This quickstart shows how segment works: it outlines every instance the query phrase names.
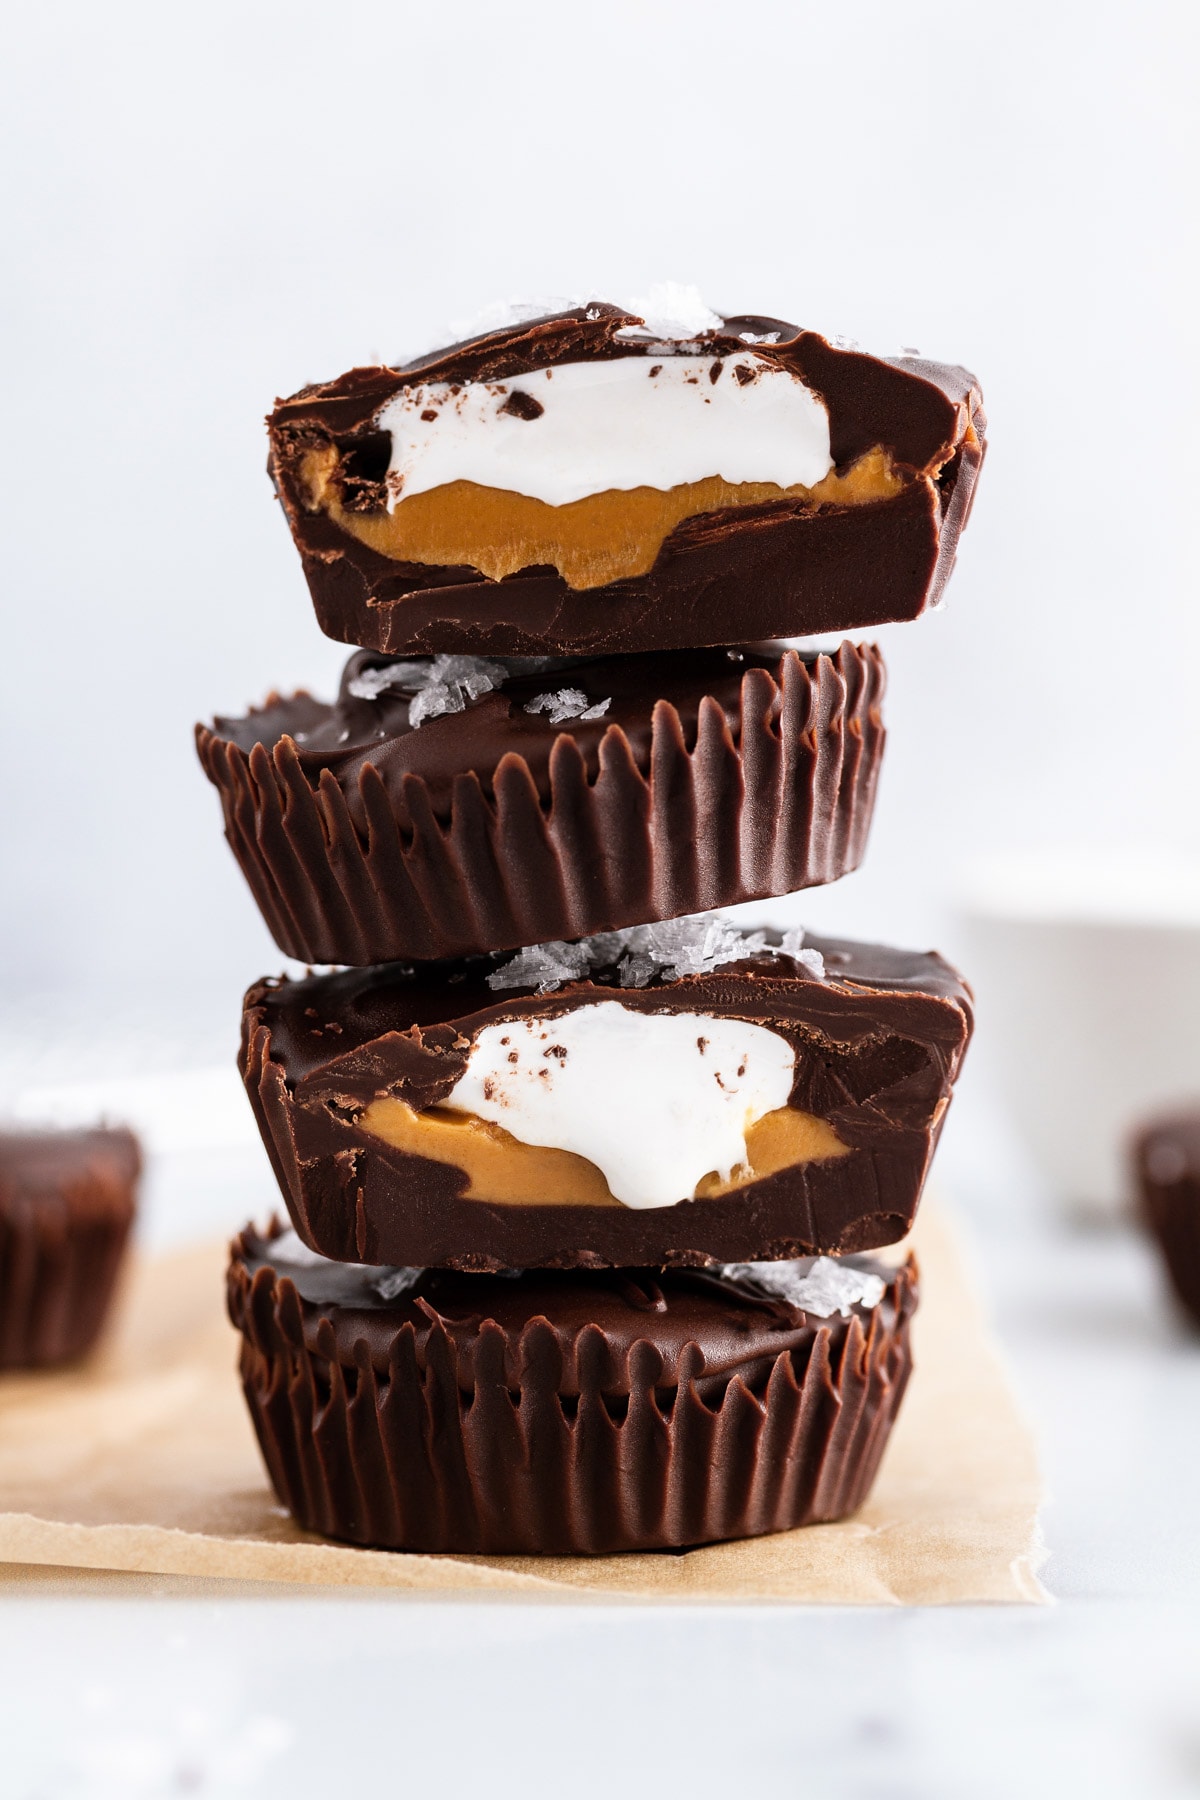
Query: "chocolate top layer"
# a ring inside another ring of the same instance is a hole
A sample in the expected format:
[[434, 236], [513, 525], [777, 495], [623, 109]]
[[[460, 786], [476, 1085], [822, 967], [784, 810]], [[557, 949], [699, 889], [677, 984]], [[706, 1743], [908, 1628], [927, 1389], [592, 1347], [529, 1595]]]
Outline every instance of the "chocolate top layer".
[[[776, 722], [782, 709], [782, 660], [791, 655], [814, 669], [821, 652], [789, 650], [782, 642], [649, 655], [557, 660], [547, 667], [542, 659], [506, 659], [511, 673], [506, 681], [459, 711], [425, 719], [416, 730], [409, 723], [409, 704], [419, 685], [411, 678], [368, 699], [352, 692], [365, 673], [393, 665], [396, 660], [372, 651], [359, 651], [346, 663], [336, 701], [330, 705], [301, 692], [286, 698], [275, 695], [244, 717], [217, 717], [214, 732], [248, 753], [258, 743], [270, 750], [285, 734], [294, 741], [301, 767], [313, 787], [328, 768], [353, 799], [359, 772], [371, 763], [395, 801], [401, 801], [405, 776], [420, 776], [438, 810], [449, 805], [455, 775], [472, 771], [488, 793], [501, 758], [510, 751], [524, 758], [544, 803], [550, 799], [550, 757], [556, 743], [566, 732], [581, 751], [590, 781], [598, 774], [601, 740], [612, 725], [623, 730], [639, 768], [649, 767], [655, 703], [663, 699], [677, 710], [688, 750], [694, 749], [701, 700], [710, 695], [720, 705], [735, 743], [741, 732], [742, 680], [749, 669], [765, 669], [779, 685], [770, 703], [768, 719]], [[583, 692], [590, 702], [610, 701], [600, 719], [575, 717], [555, 726], [546, 711], [531, 713], [525, 707], [539, 696], [569, 687]], [[433, 658], [406, 659], [403, 667], [432, 666]]]
[[[352, 1362], [355, 1345], [365, 1344], [376, 1367], [385, 1370], [400, 1327], [412, 1325], [418, 1364], [423, 1365], [429, 1335], [439, 1329], [455, 1342], [459, 1380], [473, 1385], [475, 1353], [490, 1330], [505, 1337], [509, 1380], [519, 1387], [526, 1356], [547, 1354], [547, 1339], [561, 1359], [560, 1393], [579, 1393], [581, 1363], [589, 1361], [592, 1384], [618, 1393], [647, 1378], [646, 1360], [657, 1362], [650, 1378], [670, 1387], [689, 1377], [728, 1375], [810, 1343], [815, 1330], [844, 1331], [849, 1319], [811, 1314], [754, 1281], [695, 1270], [615, 1269], [552, 1272], [534, 1269], [490, 1276], [434, 1268], [421, 1271], [414, 1285], [392, 1301], [382, 1298], [372, 1282], [378, 1271], [334, 1263], [275, 1265], [269, 1240], [247, 1230], [232, 1248], [251, 1276], [266, 1268], [293, 1283], [302, 1304], [305, 1345], [319, 1352], [322, 1334], [331, 1331], [339, 1360]], [[855, 1266], [877, 1274], [889, 1285], [880, 1304], [887, 1325], [894, 1323], [898, 1293], [916, 1285], [912, 1265], [899, 1272], [871, 1258], [853, 1258]], [[850, 1314], [868, 1322], [874, 1309], [856, 1305]]]
[[81, 1184], [99, 1184], [112, 1189], [128, 1189], [137, 1178], [142, 1164], [137, 1138], [128, 1129], [99, 1127], [79, 1130], [13, 1129], [0, 1131], [0, 1195], [42, 1196], [49, 1194], [68, 1194]]
[[[338, 441], [358, 438], [363, 456], [362, 478], [366, 485], [380, 480], [388, 458], [370, 441], [372, 421], [387, 401], [406, 387], [434, 382], [504, 381], [559, 364], [633, 357], [695, 356], [711, 350], [715, 357], [750, 351], [761, 363], [787, 371], [820, 396], [829, 412], [833, 465], [843, 470], [875, 446], [889, 450], [896, 467], [916, 473], [936, 471], [961, 438], [980, 399], [977, 379], [962, 367], [911, 357], [883, 358], [834, 345], [818, 333], [781, 320], [745, 315], [727, 316], [722, 328], [677, 341], [620, 334], [642, 325], [635, 315], [603, 302], [519, 324], [440, 349], [397, 368], [381, 365], [356, 368], [329, 382], [309, 386], [278, 403], [269, 418], [273, 458], [286, 454], [293, 435], [317, 429]], [[776, 342], [760, 341], [776, 333]]]
[[[914, 1103], [923, 1103], [928, 1082], [949, 1087], [973, 1022], [970, 992], [956, 971], [938, 955], [808, 936], [804, 946], [822, 953], [826, 973], [823, 981], [790, 955], [761, 954], [719, 966], [710, 972], [668, 980], [656, 975], [644, 988], [621, 988], [616, 964], [595, 968], [588, 979], [570, 981], [545, 996], [520, 990], [492, 991], [486, 976], [511, 958], [507, 954], [422, 965], [392, 964], [254, 986], [245, 999], [244, 1038], [263, 1025], [270, 1033], [272, 1060], [281, 1064], [288, 1087], [307, 1099], [328, 1095], [330, 1103], [366, 1104], [384, 1092], [398, 1093], [418, 1111], [442, 1102], [464, 1071], [473, 1036], [490, 1022], [533, 1015], [546, 1018], [607, 998], [635, 1011], [723, 1012], [760, 1023], [785, 1035], [799, 1050], [792, 1105], [821, 1117], [897, 1083], [911, 1086]], [[842, 1051], [834, 1060], [811, 1053], [813, 1032]]]

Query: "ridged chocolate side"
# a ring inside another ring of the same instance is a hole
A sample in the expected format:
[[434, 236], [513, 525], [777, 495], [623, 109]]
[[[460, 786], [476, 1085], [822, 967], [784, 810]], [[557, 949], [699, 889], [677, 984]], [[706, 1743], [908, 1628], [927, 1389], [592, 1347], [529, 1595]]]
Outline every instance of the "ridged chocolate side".
[[136, 1142], [128, 1132], [0, 1134], [0, 1368], [47, 1367], [80, 1357], [93, 1346], [108, 1312], [135, 1211], [135, 1186], [139, 1165]]
[[484, 1314], [468, 1343], [429, 1306], [423, 1320], [399, 1306], [390, 1333], [378, 1311], [350, 1345], [346, 1316], [302, 1299], [293, 1281], [257, 1259], [263, 1248], [250, 1233], [234, 1243], [228, 1282], [229, 1316], [242, 1335], [243, 1388], [271, 1481], [280, 1499], [304, 1528], [364, 1545], [449, 1554], [597, 1554], [679, 1547], [767, 1533], [847, 1516], [864, 1503], [911, 1372], [909, 1325], [918, 1298], [914, 1263], [897, 1272], [879, 1306], [826, 1320], [791, 1312], [786, 1348], [716, 1376], [706, 1373], [704, 1341], [685, 1346], [673, 1386], [661, 1385], [665, 1359], [654, 1344], [655, 1310], [646, 1309], [642, 1334], [630, 1345], [613, 1343], [602, 1303], [595, 1319], [565, 1338], [543, 1296], [544, 1311], [515, 1334]]
[[1134, 1156], [1142, 1217], [1158, 1243], [1173, 1293], [1196, 1326], [1200, 1328], [1200, 1106], [1191, 1111], [1165, 1116], [1145, 1128], [1135, 1143]]
[[615, 725], [603, 734], [595, 779], [570, 728], [561, 729], [550, 758], [548, 800], [522, 757], [508, 752], [496, 766], [489, 793], [475, 771], [455, 775], [449, 808], [437, 806], [424, 779], [405, 775], [398, 805], [372, 763], [354, 770], [352, 796], [329, 768], [310, 778], [290, 736], [246, 751], [203, 727], [196, 729], [201, 764], [221, 794], [226, 836], [276, 942], [285, 953], [305, 962], [352, 964], [445, 957], [590, 934], [830, 883], [857, 866], [865, 847], [885, 737], [880, 708], [886, 675], [877, 649], [844, 642], [833, 656], [781, 655], [777, 677], [761, 666], [746, 669], [735, 731], [715, 698], [702, 698], [694, 732], [665, 699], [656, 703], [646, 750]]

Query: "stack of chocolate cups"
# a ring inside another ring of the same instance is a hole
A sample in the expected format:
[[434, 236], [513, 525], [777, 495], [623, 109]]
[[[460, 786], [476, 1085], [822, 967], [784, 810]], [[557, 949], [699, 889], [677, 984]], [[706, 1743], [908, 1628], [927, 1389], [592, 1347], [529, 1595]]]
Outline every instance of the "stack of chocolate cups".
[[272, 470], [324, 631], [355, 646], [334, 705], [298, 693], [198, 732], [200, 760], [222, 796], [227, 836], [279, 947], [311, 972], [257, 983], [245, 998], [241, 1070], [290, 1220], [235, 1242], [227, 1287], [248, 1404], [275, 1490], [303, 1527], [351, 1542], [424, 1552], [593, 1553], [692, 1545], [845, 1517], [865, 1499], [905, 1388], [917, 1287], [914, 1261], [871, 1255], [908, 1233], [971, 1026], [969, 990], [939, 956], [739, 926], [712, 910], [836, 880], [861, 860], [883, 748], [883, 662], [873, 647], [795, 648], [781, 642], [918, 616], [944, 588], [983, 452], [983, 410], [970, 374], [913, 358], [877, 359], [775, 319], [717, 316], [683, 295], [683, 318], [596, 304], [514, 322], [399, 368], [365, 367], [279, 403], [270, 419]]

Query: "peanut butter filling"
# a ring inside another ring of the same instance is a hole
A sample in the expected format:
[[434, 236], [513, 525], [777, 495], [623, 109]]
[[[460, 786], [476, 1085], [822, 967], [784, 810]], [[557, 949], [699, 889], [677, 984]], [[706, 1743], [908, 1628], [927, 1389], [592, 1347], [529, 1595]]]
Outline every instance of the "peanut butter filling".
[[649, 573], [669, 533], [686, 519], [716, 510], [795, 498], [815, 505], [860, 505], [892, 497], [905, 485], [882, 448], [871, 449], [843, 473], [832, 471], [813, 487], [727, 482], [717, 475], [664, 490], [646, 487], [607, 490], [560, 506], [507, 490], [457, 480], [399, 500], [391, 512], [351, 510], [343, 505], [338, 473], [341, 455], [333, 444], [306, 453], [298, 471], [310, 510], [324, 512], [347, 534], [392, 560], [444, 566], [468, 565], [494, 581], [534, 566], [552, 565], [572, 589], [582, 590]]
[[[505, 1205], [593, 1205], [618, 1206], [600, 1169], [588, 1159], [564, 1150], [525, 1144], [497, 1125], [468, 1114], [437, 1107], [419, 1113], [397, 1098], [386, 1097], [373, 1100], [356, 1121], [364, 1131], [398, 1149], [461, 1169], [470, 1177], [463, 1198]], [[782, 1107], [765, 1115], [746, 1132], [746, 1160], [725, 1183], [714, 1173], [705, 1176], [696, 1187], [695, 1199], [717, 1198], [783, 1169], [844, 1156], [850, 1152], [825, 1120], [790, 1107]]]

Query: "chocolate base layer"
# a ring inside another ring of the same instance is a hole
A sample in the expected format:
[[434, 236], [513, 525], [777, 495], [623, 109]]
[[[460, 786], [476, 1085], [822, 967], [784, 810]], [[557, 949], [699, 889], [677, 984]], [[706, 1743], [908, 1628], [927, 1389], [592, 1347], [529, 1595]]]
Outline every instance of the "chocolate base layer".
[[[486, 978], [504, 959], [478, 959], [417, 969], [401, 965], [257, 985], [246, 995], [241, 1064], [243, 1078], [289, 1214], [302, 1241], [321, 1255], [340, 1260], [486, 1270], [512, 1267], [685, 1266], [856, 1252], [900, 1241], [911, 1226], [973, 1020], [969, 989], [939, 957], [810, 937], [825, 960], [824, 980], [789, 957], [762, 955], [723, 965], [709, 973], [621, 989], [617, 970], [598, 970], [547, 995], [490, 990]], [[796, 1050], [796, 1074], [789, 1105], [831, 1126], [847, 1153], [780, 1169], [723, 1195], [646, 1209], [614, 1204], [498, 1203], [469, 1197], [466, 1171], [392, 1146], [360, 1124], [366, 1108], [381, 1097], [399, 1097], [418, 1112], [440, 1105], [464, 1069], [473, 1036], [495, 1021], [560, 1014], [601, 1000], [618, 1000], [633, 1012], [695, 1012], [754, 1021], [783, 1036]]]
[[90, 1131], [0, 1132], [0, 1368], [49, 1366], [79, 1358], [93, 1346], [107, 1314], [135, 1211], [135, 1190], [141, 1163], [136, 1139], [128, 1131], [99, 1129]]
[[[540, 674], [520, 673], [467, 708], [409, 728], [406, 693], [357, 698], [352, 689], [380, 660], [367, 654], [351, 659], [333, 707], [300, 695], [196, 731], [200, 760], [221, 796], [228, 841], [280, 949], [303, 962], [355, 964], [446, 957], [582, 936], [835, 881], [858, 865], [865, 846], [885, 738], [880, 713], [885, 673], [878, 651], [844, 642], [832, 656], [765, 645], [656, 657], [599, 659]], [[602, 718], [554, 724], [525, 706], [540, 695], [568, 685], [610, 705]]]
[[472, 1276], [427, 1270], [395, 1300], [382, 1300], [363, 1270], [273, 1267], [270, 1243], [249, 1230], [234, 1242], [228, 1280], [229, 1316], [243, 1336], [240, 1375], [274, 1491], [303, 1528], [376, 1548], [456, 1554], [600, 1554], [683, 1547], [843, 1518], [860, 1507], [869, 1492], [911, 1369], [909, 1326], [917, 1302], [916, 1265], [879, 1273], [888, 1282], [880, 1304], [827, 1318], [812, 1315], [749, 1281], [632, 1269], [596, 1274]]
[[[271, 470], [301, 557], [321, 629], [333, 638], [391, 654], [434, 652], [507, 655], [632, 653], [728, 643], [731, 635], [751, 639], [838, 633], [916, 617], [939, 598], [949, 577], [984, 453], [986, 424], [978, 384], [961, 368], [911, 358], [885, 359], [834, 346], [817, 334], [775, 319], [728, 318], [721, 331], [702, 335], [702, 347], [716, 356], [747, 350], [742, 331], [752, 332], [756, 357], [805, 381], [828, 405], [834, 467], [841, 471], [878, 444], [909, 477], [896, 495], [861, 505], [815, 505], [796, 498], [728, 508], [688, 518], [667, 537], [649, 574], [590, 589], [572, 590], [555, 569], [534, 567], [495, 582], [472, 568], [395, 562], [346, 533], [327, 513], [310, 509], [300, 471], [311, 450], [331, 444], [355, 467], [379, 460], [377, 413], [402, 387], [425, 381], [496, 381], [565, 362], [694, 353], [697, 345], [623, 342], [632, 315], [599, 303], [452, 347], [405, 369], [364, 368], [279, 402], [270, 418]], [[371, 483], [355, 477], [359, 506], [370, 497]]]
[[1173, 1293], [1192, 1322], [1200, 1328], [1200, 1105], [1158, 1117], [1141, 1130], [1134, 1145], [1134, 1160], [1142, 1217], [1158, 1243]]

